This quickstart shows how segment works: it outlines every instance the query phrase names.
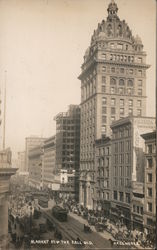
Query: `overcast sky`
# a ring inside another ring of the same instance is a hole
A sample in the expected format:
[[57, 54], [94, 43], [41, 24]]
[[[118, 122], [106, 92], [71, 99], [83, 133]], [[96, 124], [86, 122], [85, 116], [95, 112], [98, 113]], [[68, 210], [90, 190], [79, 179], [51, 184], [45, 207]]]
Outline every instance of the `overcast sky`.
[[[83, 61], [84, 52], [90, 44], [90, 40], [93, 30], [97, 28], [97, 24], [107, 17], [107, 7], [111, 0], [0, 0], [0, 84], [2, 89], [4, 84], [5, 72], [7, 70], [7, 106], [6, 129], [6, 146], [10, 146], [14, 152], [25, 150], [25, 137], [32, 135], [37, 135], [46, 137], [55, 134], [55, 124], [53, 117], [60, 112], [67, 110], [69, 104], [80, 104], [80, 82], [77, 78], [80, 73], [80, 68]], [[134, 36], [137, 34], [141, 37], [144, 45], [144, 49], [147, 53], [147, 63], [151, 64], [151, 68], [147, 70], [147, 116], [155, 116], [155, 14], [155, 0], [116, 0], [119, 9], [118, 14], [121, 20], [125, 19], [131, 29]]]

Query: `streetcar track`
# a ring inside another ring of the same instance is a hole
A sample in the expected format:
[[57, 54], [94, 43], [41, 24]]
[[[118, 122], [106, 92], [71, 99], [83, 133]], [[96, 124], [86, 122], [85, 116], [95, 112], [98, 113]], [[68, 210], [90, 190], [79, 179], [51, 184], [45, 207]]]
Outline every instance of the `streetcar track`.
[[[61, 232], [66, 239], [66, 240], [75, 241], [73, 242], [77, 241], [77, 238], [79, 238], [81, 242], [85, 242], [86, 241], [82, 236], [81, 234], [80, 236], [80, 228], [73, 224], [70, 225], [70, 227], [67, 223], [66, 225], [67, 222], [62, 222], [62, 224], [55, 218], [54, 217], [51, 213], [47, 211], [43, 211], [43, 213], [49, 220], [55, 224], [56, 228], [57, 226], [60, 231], [61, 229]], [[81, 246], [85, 248], [85, 249], [89, 249], [94, 248], [94, 245], [93, 245], [86, 244]], [[85, 234], [82, 229], [82, 232], [81, 233]], [[78, 247], [80, 247], [76, 245], [76, 249]]]

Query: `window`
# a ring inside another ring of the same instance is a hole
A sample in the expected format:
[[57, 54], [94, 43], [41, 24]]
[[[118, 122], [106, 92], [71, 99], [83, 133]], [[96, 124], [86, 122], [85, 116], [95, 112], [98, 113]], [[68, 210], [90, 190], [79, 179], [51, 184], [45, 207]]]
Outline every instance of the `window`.
[[140, 207], [140, 210], [142, 216], [143, 214], [143, 207]]
[[102, 71], [103, 73], [106, 72], [106, 67], [104, 66], [102, 66]]
[[106, 59], [106, 54], [102, 53], [101, 56], [103, 59]]
[[147, 191], [147, 195], [150, 197], [152, 197], [152, 188], [148, 188]]
[[134, 205], [133, 205], [133, 210], [134, 214], [136, 210], [136, 206]]
[[120, 115], [124, 115], [124, 108], [120, 108]]
[[114, 106], [115, 106], [115, 99], [113, 97], [111, 100], [111, 105]]
[[116, 79], [112, 78], [111, 77], [110, 84], [112, 85], [116, 85]]
[[138, 70], [138, 76], [142, 76], [142, 70]]
[[123, 170], [122, 166], [119, 166], [119, 175], [122, 176], [123, 174]]
[[106, 97], [102, 97], [102, 105], [106, 105], [107, 103], [107, 98]]
[[142, 58], [140, 57], [138, 57], [138, 63], [142, 63]]
[[102, 76], [102, 83], [106, 83], [106, 77]]
[[137, 206], [137, 212], [139, 215], [140, 210], [139, 206]]
[[104, 85], [102, 85], [102, 91], [104, 94], [106, 90], [106, 86]]
[[120, 73], [124, 74], [122, 73], [124, 73], [124, 68], [120, 68]]
[[124, 89], [123, 88], [119, 88], [119, 94], [123, 94]]
[[114, 191], [114, 200], [117, 200], [117, 191]]
[[137, 116], [141, 116], [142, 112], [141, 109], [137, 109]]
[[147, 204], [147, 210], [148, 212], [152, 212], [152, 204], [153, 203], [149, 202]]
[[111, 87], [111, 94], [114, 94], [115, 92], [115, 88], [113, 87]]
[[133, 109], [131, 108], [129, 108], [129, 115], [133, 115]]
[[106, 200], [109, 200], [109, 193], [106, 193]]
[[129, 203], [130, 203], [130, 194], [128, 193], [126, 193], [126, 202]]
[[102, 116], [102, 123], [106, 123], [107, 121], [107, 120], [106, 116]]
[[124, 99], [120, 99], [120, 106], [124, 106]]
[[127, 92], [130, 96], [132, 94], [132, 90], [133, 89], [129, 88], [128, 87]]
[[138, 89], [138, 95], [141, 96], [142, 96], [142, 89]]
[[129, 106], [133, 106], [133, 100], [129, 100]]
[[138, 80], [138, 87], [142, 87], [142, 80]]
[[102, 107], [102, 114], [106, 114], [106, 107]]
[[129, 79], [127, 83], [128, 87], [133, 87], [133, 80]]
[[133, 69], [129, 69], [129, 74], [133, 74]]
[[113, 66], [111, 69], [112, 74], [113, 73], [115, 73], [115, 68]]
[[125, 79], [120, 79], [119, 81], [119, 85], [122, 86], [124, 86], [125, 85], [124, 80]]
[[122, 203], [123, 201], [124, 196], [123, 198], [123, 192], [119, 192], [119, 199]]
[[114, 47], [114, 43], [111, 43], [110, 46], [113, 50]]
[[147, 225], [152, 226], [154, 225], [152, 224], [154, 224], [152, 219], [148, 218], [147, 219]]
[[118, 49], [122, 50], [123, 48], [123, 44], [117, 44], [117, 49]]
[[150, 154], [152, 153], [152, 144], [148, 144], [150, 145], [147, 145], [147, 149], [149, 155]]
[[137, 102], [137, 106], [140, 107], [141, 107], [141, 100], [138, 100]]
[[129, 166], [126, 166], [126, 176], [129, 177], [130, 175], [130, 171], [129, 168], [130, 170]]
[[147, 166], [148, 168], [152, 168], [153, 167], [153, 163], [152, 158], [148, 158], [147, 161]]
[[115, 116], [111, 116], [111, 120], [112, 122], [115, 121]]
[[147, 176], [147, 180], [148, 182], [152, 182], [152, 173], [148, 173]]
[[111, 115], [114, 115], [115, 113], [115, 107], [111, 107]]

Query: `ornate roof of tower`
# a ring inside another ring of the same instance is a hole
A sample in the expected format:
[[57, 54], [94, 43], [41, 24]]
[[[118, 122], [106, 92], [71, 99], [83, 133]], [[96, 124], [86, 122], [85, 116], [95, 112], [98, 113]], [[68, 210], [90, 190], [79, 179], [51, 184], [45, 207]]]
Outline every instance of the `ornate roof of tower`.
[[126, 20], [120, 20], [120, 19], [117, 14], [118, 10], [117, 4], [116, 4], [114, 0], [111, 0], [110, 4], [108, 6], [107, 10], [108, 14], [107, 18], [100, 23], [98, 23], [98, 27], [97, 28], [94, 32], [91, 38], [91, 42], [90, 46], [86, 51], [84, 58], [86, 60], [96, 49], [97, 48], [101, 46], [101, 42], [104, 49], [107, 49], [110, 43], [115, 42], [125, 43], [128, 48], [129, 51], [135, 51], [142, 52], [143, 50], [143, 46], [142, 41], [139, 36], [134, 37], [130, 28], [126, 22], [124, 21]]
[[111, 2], [108, 7], [107, 12], [108, 10], [108, 17], [113, 18], [113, 17], [117, 17], [118, 8], [117, 5], [114, 1], [115, 0], [111, 0]]

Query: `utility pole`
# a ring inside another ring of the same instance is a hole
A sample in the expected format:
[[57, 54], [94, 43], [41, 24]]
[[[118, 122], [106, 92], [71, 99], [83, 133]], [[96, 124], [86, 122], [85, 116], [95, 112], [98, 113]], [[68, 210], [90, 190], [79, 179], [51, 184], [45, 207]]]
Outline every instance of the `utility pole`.
[[5, 150], [5, 140], [6, 126], [6, 79], [7, 71], [5, 71], [5, 75], [4, 88], [4, 107], [3, 122], [3, 150]]

